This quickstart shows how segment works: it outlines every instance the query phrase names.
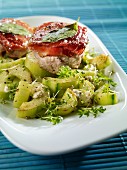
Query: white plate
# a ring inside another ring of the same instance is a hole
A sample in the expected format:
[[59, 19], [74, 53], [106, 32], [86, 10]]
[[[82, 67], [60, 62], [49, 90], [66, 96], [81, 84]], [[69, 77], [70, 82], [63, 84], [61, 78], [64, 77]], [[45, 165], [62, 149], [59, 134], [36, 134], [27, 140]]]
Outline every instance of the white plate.
[[[127, 129], [127, 85], [126, 87], [127, 81], [127, 77], [125, 73], [122, 69], [117, 63], [109, 52], [106, 48], [94, 33], [88, 28], [88, 34], [90, 42], [90, 46], [95, 48], [98, 51], [110, 55], [113, 61], [114, 68], [115, 72], [114, 78], [118, 85], [116, 89], [119, 93], [119, 98], [120, 100], [118, 104], [112, 106], [108, 106], [106, 113], [102, 114], [97, 118], [90, 117], [88, 118], [84, 117], [80, 118], [76, 115], [72, 116], [68, 116], [63, 122], [55, 126], [45, 121], [39, 120], [26, 120], [15, 117], [15, 111], [11, 105], [0, 105], [0, 127], [3, 134], [14, 144], [18, 147], [26, 151], [37, 154], [48, 155], [52, 155], [64, 153], [76, 150], [81, 149], [89, 145], [112, 136], [121, 132]], [[53, 16], [36, 16], [30, 17], [19, 18], [28, 23], [32, 26], [37, 26], [43, 23], [43, 22], [52, 21], [70, 22], [74, 22], [74, 20]]]

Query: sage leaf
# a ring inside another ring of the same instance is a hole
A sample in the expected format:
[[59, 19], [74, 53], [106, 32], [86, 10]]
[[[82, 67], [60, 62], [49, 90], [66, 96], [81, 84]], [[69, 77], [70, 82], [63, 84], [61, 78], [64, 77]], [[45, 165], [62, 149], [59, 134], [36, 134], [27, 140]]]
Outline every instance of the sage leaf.
[[0, 31], [4, 33], [11, 33], [20, 35], [29, 36], [32, 34], [25, 28], [17, 24], [13, 23], [1, 23], [0, 27]]
[[76, 34], [78, 30], [78, 25], [76, 21], [75, 23], [68, 25], [60, 29], [56, 30], [54, 30], [48, 33], [44, 36], [42, 38], [42, 42], [57, 42], [57, 41], [71, 37], [73, 37], [75, 34], [76, 36]]

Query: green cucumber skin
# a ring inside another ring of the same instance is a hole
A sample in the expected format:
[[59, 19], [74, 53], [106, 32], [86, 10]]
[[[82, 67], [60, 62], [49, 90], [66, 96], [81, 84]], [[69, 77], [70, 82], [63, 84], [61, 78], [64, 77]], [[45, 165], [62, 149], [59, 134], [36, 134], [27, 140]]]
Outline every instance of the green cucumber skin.
[[57, 115], [64, 116], [69, 114], [73, 111], [74, 111], [78, 103], [77, 98], [73, 91], [72, 90], [68, 88], [65, 92], [62, 98], [61, 97], [61, 101], [65, 101], [66, 102], [62, 104], [57, 107], [56, 111]]
[[47, 78], [42, 79], [42, 84], [46, 86], [50, 89], [51, 93], [54, 94], [56, 93], [58, 88], [57, 85], [56, 79], [54, 78], [47, 77]]
[[9, 98], [9, 93], [7, 93], [0, 91], [0, 99], [4, 100], [8, 100]]
[[9, 98], [9, 93], [7, 92], [5, 92], [5, 89], [4, 91], [6, 84], [2, 83], [0, 83], [0, 99], [4, 100], [8, 100]]
[[0, 71], [0, 83], [3, 83], [9, 81], [7, 80], [11, 80], [12, 76], [13, 78], [16, 77], [20, 80], [26, 81], [30, 83], [32, 82], [32, 80], [30, 72], [23, 66], [19, 64], [20, 65], [17, 65], [15, 66], [2, 71], [1, 73]]
[[118, 103], [118, 98], [117, 100], [116, 94], [112, 94], [112, 105]]
[[[32, 101], [22, 103], [22, 104], [18, 110], [17, 113], [17, 117], [24, 118], [36, 118], [38, 116], [39, 112], [41, 112], [45, 107], [45, 103], [47, 98], [45, 97], [41, 97], [43, 98], [39, 98], [31, 100]], [[75, 95], [71, 89], [67, 89], [64, 95], [61, 100], [66, 100], [67, 102], [66, 104], [62, 104], [57, 107], [56, 110], [57, 115], [64, 116], [69, 114], [74, 110], [77, 105], [77, 99]], [[72, 98], [68, 98], [68, 93], [71, 97]]]
[[78, 83], [76, 78], [63, 78], [65, 79], [56, 78], [46, 77], [48, 78], [44, 78], [42, 81], [42, 84], [46, 85], [50, 89], [51, 93], [55, 95], [58, 91], [58, 97], [62, 97], [67, 88], [76, 87], [77, 87], [77, 85]]
[[17, 66], [12, 67], [7, 70], [10, 77], [13, 76], [14, 76], [18, 78], [23, 81], [26, 81], [30, 83], [32, 82], [31, 74], [30, 73], [27, 69], [28, 68], [23, 67], [25, 66], [19, 65], [15, 65]]
[[94, 98], [97, 104], [102, 105], [113, 105], [118, 103], [118, 98], [116, 94], [117, 93], [112, 93], [108, 92], [110, 93], [99, 93], [94, 97], [96, 98]]
[[0, 83], [6, 83], [6, 82], [8, 78], [8, 72], [6, 71], [2, 71], [4, 72], [0, 72]]
[[13, 103], [13, 105], [15, 108], [19, 108], [23, 102], [27, 102], [29, 98], [31, 90], [31, 88], [28, 82], [22, 81], [20, 81], [18, 87], [18, 88], [15, 95]]
[[44, 97], [31, 100], [32, 101], [22, 103], [22, 104], [18, 110], [16, 115], [18, 116], [16, 117], [25, 118], [36, 118], [38, 113], [45, 107], [45, 104], [47, 97], [44, 96]]
[[2, 71], [4, 69], [10, 68], [14, 66], [19, 64], [23, 65], [25, 60], [25, 58], [21, 58], [10, 62], [4, 63], [0, 63], [0, 71]]

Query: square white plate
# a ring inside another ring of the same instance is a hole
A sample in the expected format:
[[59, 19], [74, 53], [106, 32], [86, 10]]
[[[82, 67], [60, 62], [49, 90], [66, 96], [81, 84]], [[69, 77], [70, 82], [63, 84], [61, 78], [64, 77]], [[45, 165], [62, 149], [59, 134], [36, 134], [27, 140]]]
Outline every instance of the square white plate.
[[[90, 42], [90, 46], [95, 48], [97, 52], [108, 54], [112, 58], [113, 62], [113, 66], [115, 71], [114, 78], [118, 85], [116, 89], [119, 93], [119, 103], [115, 105], [111, 106], [107, 106], [107, 109], [105, 113], [96, 118], [90, 117], [84, 117], [80, 118], [76, 115], [71, 115], [64, 119], [63, 122], [57, 125], [53, 125], [48, 122], [40, 120], [27, 120], [16, 118], [15, 114], [15, 110], [11, 104], [5, 105], [0, 104], [0, 127], [3, 134], [14, 144], [18, 147], [26, 151], [37, 154], [46, 155], [52, 155], [65, 153], [76, 150], [81, 149], [89, 145], [112, 136], [121, 132], [127, 129], [127, 77], [125, 73], [112, 56], [103, 44], [95, 34], [88, 28], [88, 35]], [[43, 22], [52, 21], [68, 22], [71, 23], [75, 21], [67, 18], [58, 17], [54, 16], [34, 16], [32, 17], [25, 17], [20, 19], [28, 23], [32, 26], [37, 26], [43, 23]]]

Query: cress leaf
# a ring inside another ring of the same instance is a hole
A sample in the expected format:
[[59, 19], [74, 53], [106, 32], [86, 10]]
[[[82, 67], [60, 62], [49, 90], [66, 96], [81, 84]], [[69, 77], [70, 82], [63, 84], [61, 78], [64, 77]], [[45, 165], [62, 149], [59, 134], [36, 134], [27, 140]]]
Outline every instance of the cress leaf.
[[61, 116], [55, 116], [47, 115], [49, 116], [41, 117], [42, 120], [46, 120], [50, 122], [54, 125], [55, 125], [61, 122], [63, 119]]
[[61, 66], [57, 74], [58, 77], [61, 78], [75, 77], [78, 76], [79, 78], [83, 78], [82, 73], [83, 72], [80, 72], [76, 69], [72, 69], [68, 66]]
[[84, 115], [88, 117], [88, 115], [89, 117], [91, 113], [94, 117], [96, 117], [100, 114], [98, 113], [102, 113], [107, 109], [102, 107], [103, 106], [97, 107], [93, 106], [90, 108], [82, 108], [78, 110], [78, 113], [79, 117], [85, 116]]
[[117, 83], [113, 81], [113, 79], [105, 75], [101, 72], [98, 72], [97, 77], [94, 78], [94, 83], [98, 84], [100, 81], [103, 81], [108, 83], [114, 87], [118, 84]]

